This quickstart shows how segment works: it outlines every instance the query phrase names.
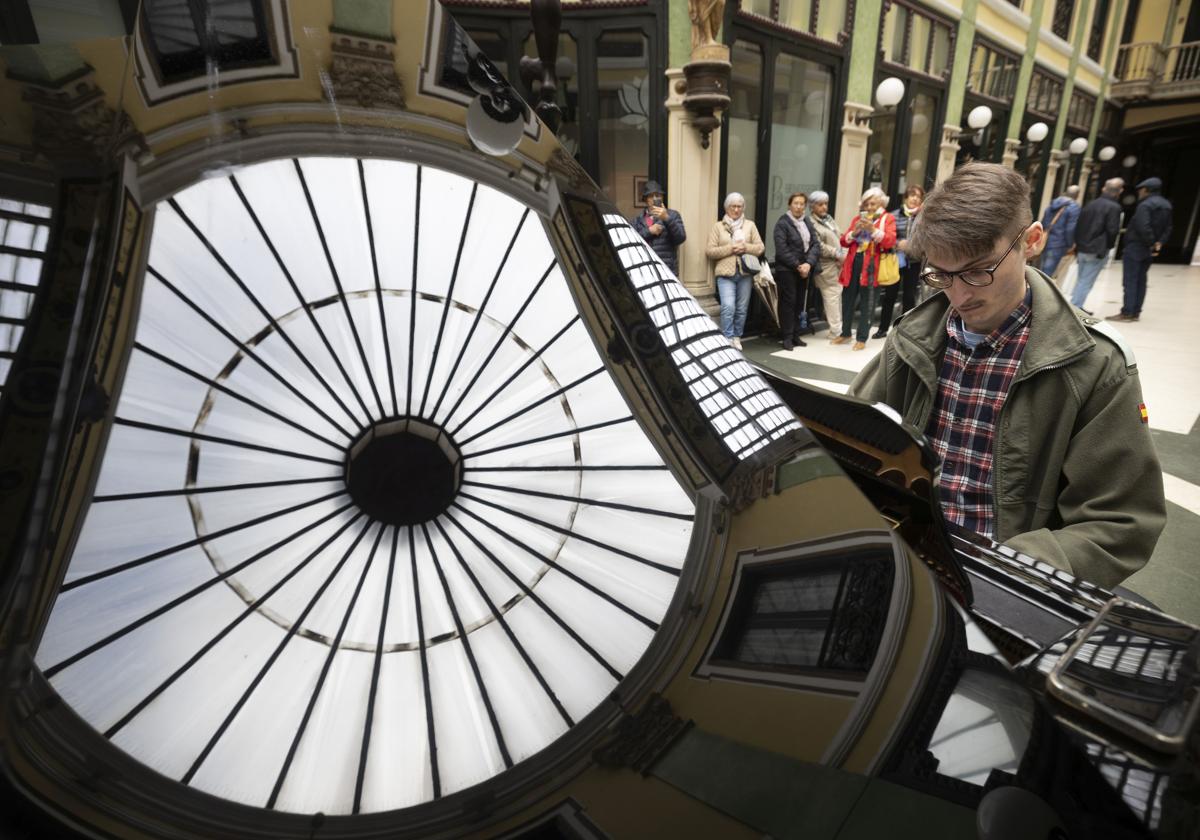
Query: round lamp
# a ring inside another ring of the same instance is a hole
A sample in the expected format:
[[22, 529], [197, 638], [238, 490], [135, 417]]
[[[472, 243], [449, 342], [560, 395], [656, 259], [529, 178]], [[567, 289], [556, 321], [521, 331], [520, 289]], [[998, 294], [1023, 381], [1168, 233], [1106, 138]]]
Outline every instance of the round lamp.
[[1032, 143], [1038, 143], [1044, 140], [1047, 136], [1049, 132], [1048, 126], [1043, 122], [1037, 122], [1029, 126], [1026, 135], [1026, 139]]
[[1069, 152], [1076, 155], [1084, 153], [1088, 147], [1088, 142], [1086, 138], [1078, 137], [1071, 141], [1068, 147]]
[[1122, 164], [1125, 168], [1131, 168], [1136, 165], [1138, 160], [1136, 156], [1132, 155], [1128, 155], [1123, 159]]
[[991, 122], [993, 115], [992, 109], [985, 105], [980, 105], [970, 111], [967, 118], [967, 123], [970, 128], [976, 130], [980, 130], [986, 128]]
[[1097, 156], [1100, 161], [1108, 161], [1113, 159], [1117, 151], [1115, 147], [1109, 145], [1100, 149]]
[[880, 82], [875, 91], [876, 102], [882, 107], [889, 108], [896, 106], [904, 96], [905, 86], [902, 80], [894, 76], [886, 78]]

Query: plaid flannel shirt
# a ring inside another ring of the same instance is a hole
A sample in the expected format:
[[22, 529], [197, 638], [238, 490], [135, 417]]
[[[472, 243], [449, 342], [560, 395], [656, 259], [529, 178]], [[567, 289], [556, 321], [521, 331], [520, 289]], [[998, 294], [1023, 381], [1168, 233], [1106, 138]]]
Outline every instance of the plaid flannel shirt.
[[1024, 300], [1002, 325], [985, 338], [972, 350], [963, 340], [961, 318], [952, 312], [947, 321], [948, 340], [940, 372], [938, 390], [926, 433], [943, 462], [937, 491], [948, 520], [990, 538], [994, 536], [994, 512], [992, 492], [993, 447], [996, 423], [1016, 373], [1027, 341], [1031, 319], [1031, 293], [1027, 290]]

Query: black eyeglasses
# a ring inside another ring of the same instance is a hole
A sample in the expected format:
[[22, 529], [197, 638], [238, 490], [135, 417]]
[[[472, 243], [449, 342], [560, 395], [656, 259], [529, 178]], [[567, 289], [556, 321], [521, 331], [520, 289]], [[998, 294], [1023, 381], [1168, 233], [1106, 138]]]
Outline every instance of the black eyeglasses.
[[959, 272], [929, 271], [923, 270], [920, 274], [921, 280], [930, 287], [937, 289], [949, 289], [955, 277], [972, 286], [981, 287], [991, 285], [994, 281], [994, 274], [1020, 241], [1032, 223], [1032, 221], [1024, 227], [1002, 255], [992, 267], [986, 268], [974, 268]]

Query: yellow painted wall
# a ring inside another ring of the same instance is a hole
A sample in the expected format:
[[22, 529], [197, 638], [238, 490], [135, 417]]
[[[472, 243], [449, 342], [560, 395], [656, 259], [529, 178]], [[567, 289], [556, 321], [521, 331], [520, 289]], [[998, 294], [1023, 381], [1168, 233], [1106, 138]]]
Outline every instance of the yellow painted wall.
[[[1131, 43], [1146, 42], [1152, 42], [1161, 43], [1164, 34], [1167, 17], [1170, 10], [1170, 0], [1143, 0], [1139, 7]], [[1186, 6], [1187, 2], [1182, 2], [1181, 6]], [[1119, 25], [1123, 27], [1123, 21]]]
[[1196, 102], [1170, 103], [1158, 105], [1141, 106], [1128, 109], [1125, 115], [1124, 124], [1125, 129], [1130, 130], [1160, 123], [1182, 119], [1200, 117], [1200, 103]]
[[1026, 32], [1022, 27], [1006, 18], [1001, 16], [988, 7], [981, 4], [977, 7], [976, 29], [977, 33], [984, 37], [995, 41], [1004, 48], [1022, 52], [1026, 41]]

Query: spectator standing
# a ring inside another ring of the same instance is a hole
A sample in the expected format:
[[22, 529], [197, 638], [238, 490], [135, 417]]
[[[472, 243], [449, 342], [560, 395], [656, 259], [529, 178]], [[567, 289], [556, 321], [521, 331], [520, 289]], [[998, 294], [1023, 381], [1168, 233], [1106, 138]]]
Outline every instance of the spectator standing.
[[892, 213], [896, 227], [896, 253], [900, 269], [900, 281], [883, 288], [879, 328], [871, 338], [880, 339], [886, 336], [891, 325], [893, 309], [899, 295], [901, 302], [901, 314], [915, 307], [920, 268], [919, 261], [908, 260], [906, 252], [908, 231], [915, 220], [925, 197], [925, 191], [921, 186], [913, 184], [906, 189], [901, 206]]
[[847, 252], [841, 244], [841, 233], [828, 207], [829, 195], [826, 191], [817, 190], [810, 195], [810, 219], [819, 241], [820, 261], [814, 277], [809, 280], [821, 293], [826, 320], [829, 326], [828, 336], [831, 340], [840, 335], [842, 325], [841, 308], [841, 297], [842, 291], [839, 280], [842, 264]]
[[725, 215], [710, 230], [706, 246], [708, 259], [716, 261], [714, 272], [720, 305], [720, 326], [723, 334], [735, 349], [742, 350], [741, 338], [744, 328], [756, 267], [765, 250], [765, 246], [753, 221], [744, 218], [745, 200], [741, 193], [732, 192], [724, 200]]
[[1140, 201], [1128, 226], [1125, 238], [1123, 256], [1123, 273], [1124, 301], [1120, 313], [1108, 320], [1123, 321], [1138, 321], [1146, 294], [1149, 268], [1153, 258], [1159, 254], [1163, 243], [1169, 238], [1172, 227], [1172, 204], [1160, 194], [1163, 182], [1155, 176], [1138, 183], [1137, 190]]
[[1080, 193], [1077, 185], [1072, 185], [1060, 196], [1052, 201], [1043, 214], [1042, 225], [1045, 231], [1045, 247], [1042, 253], [1040, 268], [1047, 276], [1054, 277], [1056, 270], [1061, 259], [1074, 245], [1075, 231], [1080, 210], [1076, 199]]
[[998, 164], [968, 163], [931, 192], [910, 235], [910, 253], [924, 255], [923, 282], [943, 293], [931, 296], [897, 324], [884, 345], [852, 383], [849, 393], [893, 407], [907, 423], [923, 430], [942, 462], [936, 489], [946, 520], [1004, 543], [1106, 588], [1117, 584], [1148, 562], [1166, 520], [1162, 475], [1146, 418], [1135, 359], [1113, 327], [1079, 313], [1041, 272], [1026, 266], [1026, 255], [1038, 252], [1044, 232], [1031, 215], [1028, 184], [1019, 173]]
[[855, 217], [841, 239], [841, 244], [848, 250], [839, 280], [843, 288], [842, 305], [843, 322], [841, 334], [831, 342], [837, 344], [848, 343], [857, 304], [857, 326], [854, 350], [865, 350], [872, 319], [872, 303], [873, 291], [876, 287], [881, 252], [893, 249], [896, 242], [896, 225], [894, 217], [885, 211], [887, 196], [878, 188], [871, 188], [863, 194], [864, 209]]
[[1105, 182], [1100, 195], [1082, 208], [1076, 227], [1074, 241], [1078, 266], [1077, 279], [1071, 295], [1071, 303], [1089, 314], [1084, 305], [1097, 276], [1103, 267], [1109, 251], [1113, 248], [1120, 230], [1122, 212], [1118, 199], [1125, 185], [1122, 178], [1112, 178]]
[[801, 328], [800, 319], [805, 310], [806, 292], [810, 279], [819, 269], [820, 242], [814, 229], [805, 215], [808, 199], [804, 192], [792, 194], [788, 200], [788, 210], [778, 219], [773, 231], [776, 270], [775, 277], [779, 292], [779, 318], [783, 349], [787, 351], [806, 344], [800, 337]]
[[677, 249], [687, 239], [682, 216], [676, 211], [665, 206], [663, 189], [656, 181], [648, 180], [643, 189], [642, 201], [647, 205], [644, 211], [632, 220], [632, 225], [671, 271], [678, 278]]

